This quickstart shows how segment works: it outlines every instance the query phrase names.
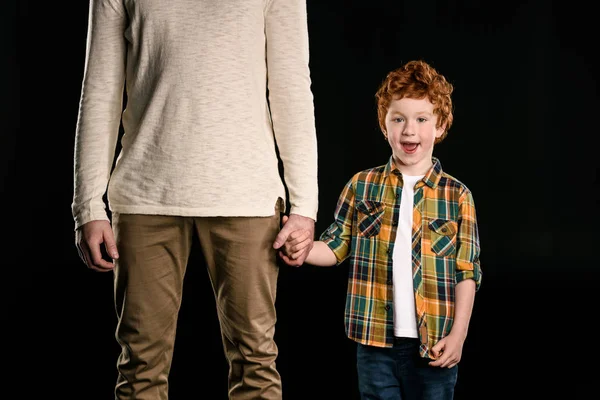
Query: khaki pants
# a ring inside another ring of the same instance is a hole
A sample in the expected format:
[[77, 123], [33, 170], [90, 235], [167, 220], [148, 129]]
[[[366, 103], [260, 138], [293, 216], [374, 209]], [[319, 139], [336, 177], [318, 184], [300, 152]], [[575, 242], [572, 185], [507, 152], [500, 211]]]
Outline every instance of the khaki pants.
[[189, 217], [119, 214], [113, 214], [113, 227], [120, 257], [116, 264], [114, 286], [118, 322], [116, 337], [122, 349], [118, 362], [118, 378], [115, 391], [116, 399], [155, 400], [168, 398], [168, 377], [172, 360], [178, 314], [181, 305], [183, 281], [193, 237], [193, 229], [197, 232], [208, 269], [215, 296], [225, 355], [229, 364], [229, 399], [281, 399], [281, 380], [275, 364], [278, 351], [274, 338], [276, 319], [275, 302], [278, 272], [276, 252], [271, 246], [280, 228], [280, 215], [277, 207], [274, 217]]

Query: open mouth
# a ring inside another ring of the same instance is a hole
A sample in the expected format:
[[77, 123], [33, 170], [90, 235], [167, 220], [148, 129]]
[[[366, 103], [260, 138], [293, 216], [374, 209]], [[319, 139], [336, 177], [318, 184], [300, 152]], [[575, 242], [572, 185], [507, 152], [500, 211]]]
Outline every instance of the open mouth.
[[415, 152], [419, 144], [418, 143], [414, 143], [404, 142], [405, 143], [401, 143], [402, 148], [405, 153], [410, 154], [414, 153]]

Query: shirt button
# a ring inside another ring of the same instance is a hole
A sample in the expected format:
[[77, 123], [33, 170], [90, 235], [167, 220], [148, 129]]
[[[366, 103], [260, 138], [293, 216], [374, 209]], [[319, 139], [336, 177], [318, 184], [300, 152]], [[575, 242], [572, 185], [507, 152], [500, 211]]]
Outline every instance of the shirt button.
[[443, 233], [447, 232], [447, 228], [442, 228], [442, 232], [445, 232]]
[[398, 222], [397, 221], [393, 221], [392, 224], [393, 226], [397, 226], [398, 224]]
[[388, 247], [388, 250], [387, 248], [386, 252], [388, 255], [391, 254], [391, 248]]
[[398, 198], [400, 197], [400, 194], [398, 193], [396, 193], [395, 197]]
[[385, 308], [386, 311], [389, 311], [391, 307], [388, 305], [386, 305]]
[[388, 279], [387, 282], [388, 285], [392, 285], [393, 283], [394, 282], [390, 279]]

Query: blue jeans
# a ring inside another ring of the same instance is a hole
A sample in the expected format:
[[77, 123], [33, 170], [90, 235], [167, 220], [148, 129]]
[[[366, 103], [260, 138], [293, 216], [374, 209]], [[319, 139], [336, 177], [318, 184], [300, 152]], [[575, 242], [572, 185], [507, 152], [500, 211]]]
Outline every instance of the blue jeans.
[[357, 370], [359, 391], [362, 400], [452, 400], [457, 379], [458, 365], [451, 368], [432, 367], [427, 364], [432, 360], [421, 358], [418, 352], [419, 346], [419, 339], [405, 338], [395, 338], [394, 348], [382, 348], [357, 344]]

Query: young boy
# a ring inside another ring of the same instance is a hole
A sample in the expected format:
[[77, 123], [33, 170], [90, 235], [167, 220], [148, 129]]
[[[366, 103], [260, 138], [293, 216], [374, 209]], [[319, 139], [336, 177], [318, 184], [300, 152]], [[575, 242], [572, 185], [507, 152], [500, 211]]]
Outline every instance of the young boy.
[[[389, 73], [376, 94], [379, 124], [393, 152], [387, 164], [356, 173], [345, 186], [339, 198], [332, 223], [315, 243], [305, 262], [317, 266], [336, 266], [349, 257], [349, 278], [345, 313], [346, 331], [349, 338], [357, 342], [357, 366], [359, 391], [363, 399], [404, 399], [440, 400], [453, 399], [458, 367], [476, 293], [479, 288], [482, 275], [479, 259], [480, 250], [475, 209], [471, 193], [463, 183], [443, 171], [439, 160], [433, 156], [433, 146], [444, 139], [453, 121], [451, 94], [454, 87], [431, 66], [422, 61], [412, 61]], [[292, 260], [307, 244], [308, 234], [297, 231], [289, 238], [279, 256]]]

